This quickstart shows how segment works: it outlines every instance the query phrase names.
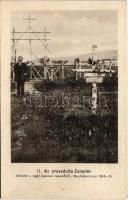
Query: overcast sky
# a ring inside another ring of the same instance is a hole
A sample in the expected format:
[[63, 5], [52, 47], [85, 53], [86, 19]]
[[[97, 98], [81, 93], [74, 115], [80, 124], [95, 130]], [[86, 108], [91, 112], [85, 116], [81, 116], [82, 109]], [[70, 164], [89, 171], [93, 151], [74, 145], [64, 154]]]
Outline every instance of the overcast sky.
[[[48, 42], [48, 46], [51, 52], [51, 55], [47, 54], [51, 57], [63, 58], [67, 56], [77, 55], [89, 53], [92, 51], [92, 45], [96, 43], [98, 47], [98, 51], [107, 50], [117, 49], [118, 34], [117, 27], [118, 29], [117, 15], [117, 11], [104, 11], [51, 11], [33, 12], [29, 13], [25, 12], [18, 12], [12, 14], [12, 24], [11, 28], [15, 28], [16, 31], [25, 31], [28, 25], [28, 21], [22, 20], [30, 15], [34, 18], [38, 19], [33, 21], [32, 20], [31, 25], [34, 31], [43, 31], [45, 25], [48, 31], [52, 32], [47, 37], [52, 39]], [[17, 55], [23, 55], [26, 61], [29, 56], [29, 46], [28, 41], [20, 41], [16, 46], [17, 51]], [[44, 56], [44, 49], [40, 41], [32, 41], [32, 47], [33, 53], [40, 57]], [[23, 38], [28, 38], [28, 34], [24, 34]], [[34, 35], [31, 35], [31, 38], [38, 38]], [[17, 33], [16, 38], [18, 38], [21, 36]], [[39, 37], [44, 38], [43, 34]]]

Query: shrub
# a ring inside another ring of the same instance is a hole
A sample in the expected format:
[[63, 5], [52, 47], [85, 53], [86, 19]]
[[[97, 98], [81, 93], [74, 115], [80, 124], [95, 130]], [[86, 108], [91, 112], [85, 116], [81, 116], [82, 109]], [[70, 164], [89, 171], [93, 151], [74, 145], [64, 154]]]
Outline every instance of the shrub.
[[60, 79], [52, 81], [47, 79], [48, 80], [44, 80], [41, 82], [35, 83], [34, 86], [37, 90], [42, 91], [49, 91], [54, 89], [58, 89], [61, 88], [59, 89], [66, 87], [78, 87], [82, 88], [85, 87], [86, 83], [86, 80], [82, 78], [80, 78], [76, 80], [76, 77], [74, 76], [70, 77], [68, 77], [64, 79]]
[[118, 83], [118, 78], [117, 73], [116, 73], [112, 74], [111, 78], [109, 75], [109, 74], [104, 77], [104, 79], [103, 86], [106, 87], [104, 88], [108, 90], [112, 90], [116, 89], [117, 91]]

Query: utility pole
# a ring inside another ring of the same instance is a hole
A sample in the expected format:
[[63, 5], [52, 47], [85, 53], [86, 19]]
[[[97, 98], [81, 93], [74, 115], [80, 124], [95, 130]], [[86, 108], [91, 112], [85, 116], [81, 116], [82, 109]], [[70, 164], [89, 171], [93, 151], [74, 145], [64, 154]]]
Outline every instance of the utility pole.
[[15, 29], [13, 27], [12, 36], [12, 44], [13, 42], [12, 47], [12, 56], [14, 62], [15, 59], [15, 50], [16, 52], [15, 45]]
[[29, 21], [28, 22], [29, 38], [28, 40], [29, 42], [29, 62], [31, 63], [30, 66], [30, 81], [32, 78], [32, 62], [31, 64], [32, 58], [32, 50], [31, 37], [31, 32], [30, 34], [31, 28], [31, 21], [36, 20], [36, 19], [30, 17], [30, 14], [29, 17], [24, 19], [25, 20]]
[[[15, 54], [15, 50], [16, 52], [15, 48], [15, 44], [14, 46], [15, 42], [15, 29], [13, 27], [12, 38], [13, 47], [12, 52], [12, 65], [13, 67], [15, 62], [16, 64]], [[14, 69], [12, 67], [12, 79], [14, 82]]]
[[46, 57], [46, 50], [47, 40], [46, 27], [45, 25], [44, 30], [44, 36], [45, 48], [44, 46], [45, 52], [44, 50], [45, 54], [45, 59]]
[[17, 53], [15, 48], [15, 62], [16, 64]]
[[29, 56], [30, 54], [29, 60], [31, 63], [32, 59], [32, 54], [31, 41], [31, 21], [37, 20], [35, 18], [31, 18], [29, 14], [29, 17], [22, 20], [27, 20], [28, 22], [28, 28], [29, 32], [28, 30], [29, 37], [28, 42], [29, 40]]
[[[24, 32], [22, 31], [18, 31], [16, 32], [13, 28], [12, 35], [12, 39], [11, 39], [13, 43], [11, 48], [12, 48], [14, 56], [15, 54], [15, 49], [14, 49], [16, 45], [19, 41], [28, 41], [29, 43], [29, 62], [31, 63], [30, 70], [30, 79], [32, 79], [32, 69], [33, 67], [31, 61], [32, 63], [32, 55], [34, 55], [35, 56], [33, 52], [32, 51], [32, 41], [40, 41], [43, 46], [45, 51], [44, 50], [45, 57], [46, 55], [46, 51], [48, 51], [51, 55], [51, 53], [47, 46], [47, 41], [51, 39], [47, 38], [47, 33], [52, 33], [46, 31], [46, 27], [45, 27], [43, 32], [38, 31], [34, 31], [31, 25], [31, 21], [37, 20], [35, 18], [31, 18], [29, 14], [29, 17], [24, 19], [22, 19], [28, 21], [28, 25], [25, 31]], [[14, 38], [14, 34], [21, 34], [19, 38]], [[42, 33], [44, 34], [44, 38], [40, 38], [39, 34], [43, 34]], [[22, 37], [26, 34], [28, 34], [28, 38], [24, 38]], [[31, 37], [31, 34], [33, 34], [37, 37], [35, 38]], [[38, 58], [37, 55], [36, 58]]]
[[47, 30], [46, 29], [46, 25], [44, 28], [44, 44], [45, 42], [44, 49], [44, 55], [46, 58], [47, 54], [46, 56], [47, 52], [47, 41], [51, 39], [47, 38], [47, 34], [52, 32], [45, 31]]
[[[44, 28], [44, 61], [45, 59], [44, 66], [44, 79], [48, 78], [46, 76], [48, 75], [46, 75], [48, 71], [47, 66], [47, 62], [46, 64], [47, 60], [46, 62], [47, 56], [46, 58], [47, 54], [47, 47], [48, 49], [47, 44], [47, 40], [51, 40], [48, 38], [47, 39], [47, 34], [52, 32], [47, 32], [46, 29], [46, 25]], [[53, 77], [53, 72], [51, 68], [51, 76], [52, 78], [50, 79], [54, 79], [53, 78], [52, 75]]]

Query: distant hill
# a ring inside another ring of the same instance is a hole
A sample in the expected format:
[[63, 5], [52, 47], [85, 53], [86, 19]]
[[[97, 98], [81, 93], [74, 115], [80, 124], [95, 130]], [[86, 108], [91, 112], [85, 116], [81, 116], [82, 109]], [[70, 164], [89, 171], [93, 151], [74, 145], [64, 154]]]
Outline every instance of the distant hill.
[[[109, 59], [107, 58], [113, 59], [117, 59], [118, 57], [118, 51], [116, 50], [106, 50], [108, 51], [103, 51], [97, 52], [97, 58], [100, 59]], [[82, 54], [71, 56], [64, 57], [64, 59], [71, 61], [72, 61], [77, 57], [81, 58], [79, 59], [83, 61], [89, 60], [87, 59], [90, 57], [92, 57], [92, 53], [87, 53], [89, 54]]]

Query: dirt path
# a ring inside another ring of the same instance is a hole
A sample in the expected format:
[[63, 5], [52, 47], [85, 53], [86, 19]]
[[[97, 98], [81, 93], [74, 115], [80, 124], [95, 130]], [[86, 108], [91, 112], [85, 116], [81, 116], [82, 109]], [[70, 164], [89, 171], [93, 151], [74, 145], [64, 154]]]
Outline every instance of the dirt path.
[[[18, 98], [17, 95], [17, 90], [15, 89], [14, 88], [11, 94], [11, 142], [12, 158], [13, 162], [15, 160], [13, 159], [14, 157], [16, 161], [17, 160], [19, 155], [21, 155], [24, 147], [24, 145], [23, 143], [29, 139], [26, 140], [27, 136], [27, 130], [30, 125], [31, 128], [31, 123], [32, 125], [34, 119], [34, 115], [33, 108], [31, 108], [28, 103], [27, 108], [26, 105], [25, 101], [31, 97], [33, 97], [32, 98], [36, 96], [36, 98], [40, 97], [40, 92], [35, 89], [34, 86], [34, 82], [26, 82], [25, 85], [25, 91], [24, 98]], [[29, 141], [28, 143], [28, 149], [29, 147]], [[20, 157], [19, 158], [20, 160]]]
[[[29, 81], [31, 82], [25, 82], [25, 84], [24, 88], [25, 94], [33, 94], [34, 93], [38, 94], [41, 93], [34, 88], [34, 83], [36, 82], [32, 81]], [[15, 96], [17, 93], [16, 87], [15, 90], [14, 88], [11, 94]]]

